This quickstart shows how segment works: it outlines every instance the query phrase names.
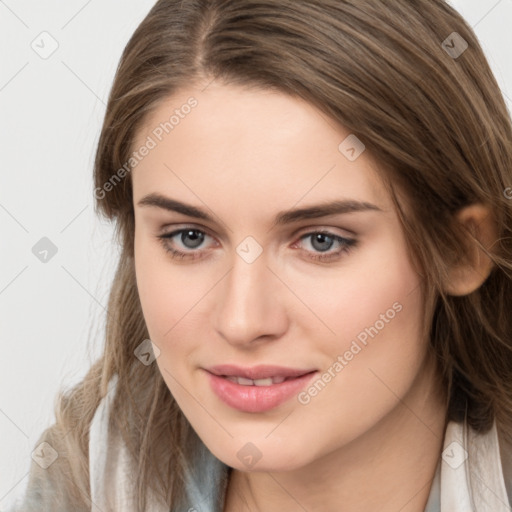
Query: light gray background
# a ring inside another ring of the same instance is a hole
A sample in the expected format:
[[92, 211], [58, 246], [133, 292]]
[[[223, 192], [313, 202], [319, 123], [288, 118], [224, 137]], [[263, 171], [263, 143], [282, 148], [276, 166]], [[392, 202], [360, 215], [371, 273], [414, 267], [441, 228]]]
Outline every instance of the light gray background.
[[[0, 297], [1, 318], [0, 393], [0, 508], [7, 507], [26, 485], [31, 452], [43, 429], [53, 423], [53, 402], [60, 386], [73, 384], [82, 378], [101, 348], [108, 292], [117, 260], [117, 247], [112, 243], [112, 228], [95, 217], [93, 209], [92, 163], [107, 98], [120, 55], [131, 34], [153, 4], [155, 0], [92, 0], [42, 1], [0, 0], [0, 46], [2, 53], [0, 72], [0, 177], [0, 234], [1, 238]], [[453, 4], [475, 29], [512, 113], [512, 0], [451, 0]], [[59, 251], [45, 264], [35, 257], [31, 248], [43, 237], [49, 237]], [[30, 45], [51, 49], [49, 36], [39, 36], [46, 30], [58, 44], [57, 50], [47, 59], [42, 59]]]

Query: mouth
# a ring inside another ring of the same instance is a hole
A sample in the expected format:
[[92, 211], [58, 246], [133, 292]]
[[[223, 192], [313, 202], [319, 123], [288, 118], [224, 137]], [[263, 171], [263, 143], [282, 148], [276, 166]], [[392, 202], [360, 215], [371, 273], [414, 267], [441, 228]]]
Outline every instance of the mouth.
[[234, 377], [256, 381], [266, 379], [286, 379], [299, 377], [317, 370], [315, 369], [300, 369], [274, 365], [259, 365], [251, 367], [243, 367], [235, 365], [226, 364], [213, 366], [206, 369], [208, 372], [218, 376], [222, 376], [227, 378]]
[[285, 380], [293, 378], [293, 377], [276, 376], [272, 377], [257, 379], [251, 379], [239, 376], [229, 376], [223, 375], [221, 376], [232, 382], [238, 383], [239, 385], [250, 386], [270, 386], [274, 384], [279, 384], [285, 381]]
[[209, 379], [210, 385], [214, 393], [226, 404], [232, 408], [244, 412], [258, 413], [273, 409], [300, 392], [318, 371], [314, 369], [298, 369], [267, 365], [263, 365], [247, 368], [231, 365], [222, 365], [209, 368], [205, 370]]

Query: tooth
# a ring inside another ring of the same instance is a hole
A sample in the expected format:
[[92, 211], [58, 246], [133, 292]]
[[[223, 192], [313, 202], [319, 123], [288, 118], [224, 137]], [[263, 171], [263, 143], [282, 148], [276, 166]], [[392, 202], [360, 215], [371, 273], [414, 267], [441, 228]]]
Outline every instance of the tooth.
[[254, 385], [259, 386], [271, 386], [273, 383], [273, 379], [271, 378], [265, 378], [263, 379], [258, 379], [254, 380]]
[[249, 386], [253, 385], [260, 386], [270, 386], [274, 384], [279, 384], [286, 380], [286, 378], [282, 376], [272, 377], [260, 379], [249, 379], [244, 377], [230, 376], [225, 376], [226, 379], [239, 384]]
[[237, 377], [237, 380], [238, 384], [247, 386], [254, 385], [255, 380], [254, 382], [252, 379], [250, 379], [242, 377]]

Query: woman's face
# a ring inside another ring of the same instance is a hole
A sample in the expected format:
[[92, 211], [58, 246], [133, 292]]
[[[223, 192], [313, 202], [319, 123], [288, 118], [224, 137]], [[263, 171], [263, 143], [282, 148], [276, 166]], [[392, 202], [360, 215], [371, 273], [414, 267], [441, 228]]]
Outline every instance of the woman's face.
[[356, 139], [306, 102], [283, 94], [211, 83], [205, 90], [193, 87], [175, 94], [153, 112], [137, 136], [134, 147], [140, 158], [132, 172], [135, 216], [135, 259], [138, 290], [150, 337], [160, 352], [155, 363], [185, 416], [209, 449], [226, 464], [242, 470], [290, 470], [303, 467], [399, 419], [399, 403], [416, 403], [428, 390], [426, 344], [421, 338], [422, 304], [420, 280], [409, 259], [401, 226], [369, 155]]

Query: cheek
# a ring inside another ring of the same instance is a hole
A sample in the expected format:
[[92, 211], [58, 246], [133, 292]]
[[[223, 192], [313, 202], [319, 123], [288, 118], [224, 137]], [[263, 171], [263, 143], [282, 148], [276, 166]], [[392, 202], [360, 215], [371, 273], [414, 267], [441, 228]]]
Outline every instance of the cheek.
[[169, 389], [184, 410], [188, 410], [187, 406], [190, 396], [185, 392], [183, 387], [190, 389], [191, 385], [190, 380], [193, 368], [191, 355], [201, 346], [201, 342], [208, 338], [210, 325], [205, 320], [211, 307], [211, 292], [214, 285], [222, 276], [222, 271], [217, 277], [205, 266], [200, 270], [201, 265], [177, 265], [160, 245], [151, 240], [148, 235], [135, 235], [135, 266], [138, 292], [145, 321], [150, 338], [160, 350], [156, 363]]
[[[342, 357], [343, 371], [330, 370], [341, 377], [332, 379], [338, 382], [350, 379], [351, 383], [358, 383], [357, 389], [351, 386], [353, 392], [362, 394], [364, 389], [371, 389], [378, 379], [376, 375], [383, 375], [387, 383], [403, 388], [423, 359], [427, 344], [421, 339], [421, 326], [423, 311], [421, 280], [409, 260], [404, 240], [398, 235], [387, 235], [360, 254], [355, 253], [346, 260], [347, 264], [340, 269], [338, 275], [332, 272], [310, 278], [296, 275], [298, 294], [302, 293], [312, 311], [318, 312], [318, 316], [324, 326], [317, 320], [307, 339], [314, 341], [309, 348], [320, 351], [325, 355], [324, 362], [327, 369]], [[309, 328], [304, 321], [303, 329]]]
[[[399, 302], [402, 307], [388, 323], [374, 325], [375, 321], [370, 319], [362, 331], [365, 337], [349, 336], [325, 348], [329, 352], [323, 374], [306, 389], [299, 400], [304, 410], [300, 418], [305, 430], [310, 429], [325, 440], [325, 447], [340, 446], [350, 442], [379, 423], [401, 403], [408, 401], [406, 397], [421, 373], [425, 363], [426, 344], [421, 341], [419, 325], [421, 318], [419, 311], [421, 304], [420, 293], [416, 291], [408, 296], [401, 296]], [[329, 418], [329, 422], [318, 425], [317, 417]], [[402, 413], [408, 414], [405, 408]]]
[[173, 271], [169, 258], [163, 249], [153, 242], [136, 235], [135, 240], [135, 267], [138, 292], [144, 318], [150, 338], [160, 351], [156, 361], [159, 370], [170, 391], [182, 407], [187, 397], [180, 394], [180, 383], [184, 382], [186, 365], [182, 364], [187, 358], [190, 347], [187, 343], [187, 313], [197, 301], [199, 290], [181, 281], [179, 272]]
[[151, 339], [157, 344], [166, 330], [172, 326], [172, 319], [169, 314], [174, 309], [171, 300], [176, 295], [172, 293], [165, 266], [159, 253], [147, 239], [136, 232], [135, 239], [135, 268], [138, 292], [144, 317]]
[[341, 265], [331, 268], [321, 268], [317, 272], [308, 274], [299, 268], [289, 271], [282, 269], [286, 274], [286, 281], [294, 284], [294, 292], [309, 308], [315, 314], [316, 318], [311, 315], [296, 318], [304, 331], [310, 330], [306, 339], [314, 340], [315, 345], [335, 356], [349, 349], [353, 340], [358, 340], [363, 347], [373, 339], [378, 340], [381, 346], [387, 344], [386, 340], [394, 340], [398, 345], [401, 339], [416, 340], [419, 335], [422, 313], [420, 278], [410, 263], [403, 238], [397, 233], [385, 233], [362, 250], [348, 255]]
[[197, 278], [197, 273], [193, 274], [188, 269], [189, 267], [176, 265], [158, 242], [151, 240], [149, 235], [141, 235], [135, 234], [135, 266], [138, 292], [145, 320], [152, 340], [160, 343], [164, 343], [174, 337], [176, 332], [182, 324], [186, 324], [188, 314], [201, 300], [208, 288], [208, 282]]
[[[410, 389], [424, 364], [427, 346], [421, 335], [423, 304], [420, 278], [409, 263], [404, 246], [390, 244], [386, 250], [365, 259], [364, 266], [344, 275], [344, 279], [339, 286], [325, 283], [327, 292], [323, 296], [311, 295], [317, 298], [311, 307], [324, 312], [323, 320], [335, 331], [336, 335], [316, 337], [318, 348], [326, 355], [324, 373], [302, 394], [301, 401], [306, 409], [317, 410], [319, 414], [329, 414], [335, 426], [337, 421], [342, 422], [348, 439], [369, 428], [387, 414]], [[329, 428], [325, 427], [324, 435], [331, 435]], [[312, 415], [305, 415], [304, 422]]]

